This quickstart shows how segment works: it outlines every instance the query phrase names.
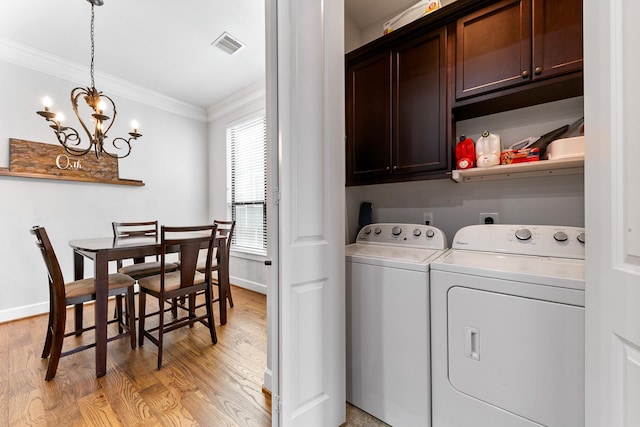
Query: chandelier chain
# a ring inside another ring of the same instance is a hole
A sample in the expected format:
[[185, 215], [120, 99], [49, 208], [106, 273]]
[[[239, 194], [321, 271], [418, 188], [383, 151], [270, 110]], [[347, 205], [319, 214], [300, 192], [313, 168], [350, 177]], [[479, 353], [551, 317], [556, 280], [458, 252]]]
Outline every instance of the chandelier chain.
[[91, 25], [90, 29], [91, 47], [91, 56], [90, 69], [91, 87], [95, 89], [94, 74], [94, 54], [95, 50], [94, 43], [94, 5], [92, 2], [91, 7]]

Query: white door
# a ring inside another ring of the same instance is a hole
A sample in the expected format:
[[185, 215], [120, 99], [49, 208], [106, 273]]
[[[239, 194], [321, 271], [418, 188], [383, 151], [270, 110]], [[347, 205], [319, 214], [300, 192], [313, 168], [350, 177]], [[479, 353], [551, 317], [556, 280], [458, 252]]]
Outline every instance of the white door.
[[585, 96], [585, 146], [586, 258], [586, 426], [591, 427], [640, 427], [640, 166], [640, 145], [636, 132], [640, 119], [640, 78], [636, 75], [640, 69], [640, 28], [637, 24], [637, 18], [640, 14], [640, 3], [635, 0], [584, 0]]
[[277, 96], [279, 175], [279, 248], [278, 265], [279, 287], [279, 407], [278, 421], [281, 426], [327, 427], [338, 426], [345, 421], [345, 328], [344, 253], [345, 172], [344, 165], [344, 32], [342, 0], [276, 0], [277, 10]]

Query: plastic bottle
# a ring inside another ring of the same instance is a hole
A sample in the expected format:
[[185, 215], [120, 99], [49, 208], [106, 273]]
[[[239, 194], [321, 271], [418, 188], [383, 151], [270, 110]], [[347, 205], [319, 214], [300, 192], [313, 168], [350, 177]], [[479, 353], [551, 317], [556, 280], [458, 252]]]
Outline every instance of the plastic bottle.
[[463, 135], [459, 137], [459, 141], [456, 146], [456, 165], [457, 169], [466, 169], [475, 167], [476, 159], [474, 141]]
[[476, 163], [478, 167], [487, 167], [501, 164], [500, 163], [500, 154], [502, 150], [500, 136], [496, 134], [492, 134], [485, 130], [482, 134], [481, 138], [479, 138], [476, 144]]

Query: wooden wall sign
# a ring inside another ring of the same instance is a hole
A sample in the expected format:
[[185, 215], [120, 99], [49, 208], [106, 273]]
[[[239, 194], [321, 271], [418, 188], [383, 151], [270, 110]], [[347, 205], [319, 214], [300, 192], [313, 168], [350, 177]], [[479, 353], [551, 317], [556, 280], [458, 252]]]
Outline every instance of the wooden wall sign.
[[145, 185], [142, 181], [119, 178], [118, 159], [103, 154], [98, 160], [92, 152], [82, 156], [75, 156], [66, 152], [62, 146], [10, 138], [10, 157], [9, 168], [0, 168], [0, 175], [21, 177], [102, 183], [138, 186]]

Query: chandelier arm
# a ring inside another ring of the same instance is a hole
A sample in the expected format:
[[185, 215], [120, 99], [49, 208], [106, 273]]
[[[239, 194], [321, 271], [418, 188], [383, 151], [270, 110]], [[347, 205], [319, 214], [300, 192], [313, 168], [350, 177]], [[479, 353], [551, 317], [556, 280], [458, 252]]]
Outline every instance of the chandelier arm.
[[[127, 149], [126, 154], [122, 155], [112, 153], [106, 150], [106, 149], [103, 145], [102, 151], [111, 157], [121, 159], [119, 158], [124, 158], [128, 156], [131, 152], [131, 140], [137, 138], [133, 137], [126, 139], [121, 137], [117, 137], [110, 143], [114, 148], [120, 150]], [[121, 141], [126, 144], [126, 147], [119, 147], [117, 143]]]
[[78, 98], [83, 95], [86, 97], [90, 97], [90, 88], [76, 87], [71, 92], [71, 100], [73, 109], [75, 114], [88, 137], [91, 145], [95, 142], [94, 138], [85, 123], [82, 119], [80, 114], [78, 110]]
[[[74, 128], [63, 126], [61, 126], [59, 122], [53, 118], [46, 118], [46, 121], [53, 123], [50, 125], [58, 141], [68, 153], [77, 156], [81, 156], [87, 153], [91, 150], [91, 146], [85, 149], [73, 147], [80, 144], [81, 140], [78, 133]], [[69, 142], [78, 141], [74, 143]]]
[[109, 130], [114, 124], [115, 123], [117, 114], [115, 102], [107, 95], [106, 95], [101, 92], [97, 92], [100, 97], [100, 98], [104, 98], [108, 100], [111, 105], [113, 112], [113, 116], [110, 121], [109, 126], [102, 132], [105, 139], [106, 138], [107, 138]]

